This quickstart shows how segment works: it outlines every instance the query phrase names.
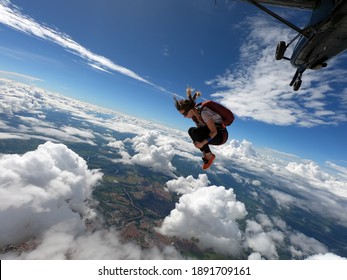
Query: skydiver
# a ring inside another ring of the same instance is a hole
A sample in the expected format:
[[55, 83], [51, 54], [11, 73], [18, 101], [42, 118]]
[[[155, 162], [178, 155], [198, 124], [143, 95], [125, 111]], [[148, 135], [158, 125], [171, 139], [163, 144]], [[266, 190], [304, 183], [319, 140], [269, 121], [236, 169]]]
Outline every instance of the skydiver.
[[210, 109], [205, 107], [201, 108], [197, 107], [195, 99], [202, 94], [196, 91], [192, 97], [192, 90], [188, 86], [186, 93], [188, 98], [184, 99], [178, 100], [174, 97], [176, 109], [186, 118], [190, 118], [195, 122], [196, 126], [189, 128], [188, 132], [193, 142], [195, 147], [201, 150], [203, 154], [202, 157], [203, 162], [202, 169], [207, 170], [212, 164], [216, 156], [211, 151], [209, 145], [222, 145], [226, 141], [228, 133], [224, 125], [223, 124], [223, 120], [220, 114]]

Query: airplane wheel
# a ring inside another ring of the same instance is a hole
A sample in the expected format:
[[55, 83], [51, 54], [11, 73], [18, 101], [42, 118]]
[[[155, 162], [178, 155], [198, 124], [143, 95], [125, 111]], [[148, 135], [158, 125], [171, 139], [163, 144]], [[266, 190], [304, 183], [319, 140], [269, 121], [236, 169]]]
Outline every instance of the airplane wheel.
[[286, 50], [286, 43], [284, 41], [280, 41], [277, 46], [276, 51], [276, 52], [275, 56], [276, 60], [281, 60], [284, 56], [284, 54]]
[[302, 82], [302, 80], [296, 80], [294, 83], [293, 87], [294, 91], [298, 91], [300, 89]]

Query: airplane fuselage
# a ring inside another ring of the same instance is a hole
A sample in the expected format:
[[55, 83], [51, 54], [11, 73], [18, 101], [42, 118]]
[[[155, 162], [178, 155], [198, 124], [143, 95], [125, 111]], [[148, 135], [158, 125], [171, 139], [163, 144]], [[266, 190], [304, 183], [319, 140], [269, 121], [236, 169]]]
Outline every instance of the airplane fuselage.
[[291, 62], [294, 67], [298, 68], [303, 67], [311, 69], [318, 69], [325, 66], [328, 60], [342, 52], [347, 48], [347, 1], [342, 1], [336, 5], [334, 0], [322, 0], [318, 6], [313, 11], [310, 21], [305, 30], [308, 30], [308, 37], [301, 36], [295, 48], [291, 57]]
[[311, 9], [315, 8], [317, 4], [320, 0], [258, 0], [258, 2], [265, 4], [281, 6], [291, 7], [307, 9]]

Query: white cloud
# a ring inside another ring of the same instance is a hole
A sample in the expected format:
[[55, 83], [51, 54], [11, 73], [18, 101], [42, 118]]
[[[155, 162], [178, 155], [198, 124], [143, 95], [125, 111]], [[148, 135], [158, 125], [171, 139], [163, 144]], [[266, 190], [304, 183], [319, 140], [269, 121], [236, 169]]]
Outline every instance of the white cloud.
[[263, 260], [263, 258], [262, 258], [260, 253], [252, 253], [248, 256], [248, 260]]
[[287, 170], [300, 176], [307, 176], [311, 178], [317, 179], [317, 181], [325, 181], [330, 179], [331, 177], [330, 175], [326, 173], [321, 170], [317, 163], [312, 162], [304, 163], [300, 163], [292, 162], [288, 164], [286, 168]]
[[332, 253], [327, 253], [325, 254], [319, 254], [313, 255], [307, 258], [307, 260], [347, 260], [347, 258], [341, 257]]
[[262, 255], [269, 259], [278, 259], [277, 244], [283, 243], [284, 237], [284, 233], [273, 228], [273, 225], [266, 215], [258, 215], [257, 218], [261, 222], [259, 223], [253, 220], [247, 220], [247, 226], [245, 232], [245, 242], [244, 246], [251, 248], [253, 251]]
[[[159, 131], [160, 127], [156, 127], [155, 129], [150, 129], [140, 130], [139, 135], [132, 138], [128, 138], [123, 141], [113, 139], [106, 145], [117, 151], [121, 158], [113, 159], [113, 162], [127, 164], [136, 164], [147, 167], [156, 172], [160, 172], [170, 177], [177, 178], [174, 173], [176, 169], [171, 162], [174, 156], [177, 154], [181, 156], [190, 158], [191, 159], [195, 157], [190, 153], [196, 150], [190, 147], [193, 145], [188, 145], [184, 140], [174, 139], [163, 130]], [[131, 144], [135, 153], [131, 156], [131, 152], [127, 149], [126, 144]], [[182, 131], [177, 134], [181, 135]]]
[[[72, 142], [76, 142], [87, 143], [90, 145], [96, 145], [92, 140], [88, 139], [82, 139], [78, 137], [73, 136], [73, 134], [78, 135], [76, 136], [86, 135], [87, 133], [77, 129], [73, 130], [65, 128], [63, 128], [63, 131], [59, 129], [52, 127], [46, 127], [36, 126], [31, 129], [27, 131], [30, 133], [31, 132], [33, 133], [46, 135], [55, 138], [53, 139], [58, 139], [61, 141]], [[79, 133], [76, 132], [79, 131]]]
[[169, 181], [167, 184], [168, 188], [179, 193], [184, 193], [180, 198], [175, 209], [171, 211], [170, 215], [166, 217], [158, 231], [163, 234], [173, 236], [173, 235], [188, 239], [194, 238], [198, 241], [197, 245], [204, 249], [211, 249], [219, 253], [236, 256], [240, 253], [241, 233], [236, 221], [245, 217], [247, 213], [244, 204], [236, 200], [236, 197], [232, 189], [225, 189], [224, 187], [210, 186], [206, 185], [208, 181], [206, 174], [200, 176], [195, 180], [190, 176], [186, 178], [181, 177], [176, 180]]
[[86, 48], [75, 41], [67, 35], [37, 22], [32, 18], [22, 13], [18, 8], [14, 6], [8, 1], [2, 1], [0, 4], [0, 22], [14, 29], [25, 33], [54, 43], [62, 47], [66, 50], [86, 60], [88, 64], [93, 66], [91, 67], [107, 72], [117, 72], [134, 79], [160, 88], [142, 77], [133, 71], [122, 66], [116, 64], [108, 58], [96, 54]]
[[[332, 84], [339, 83], [343, 87], [346, 83], [343, 73], [336, 61], [332, 61], [327, 69], [315, 72], [309, 70], [304, 73], [302, 88], [297, 92], [293, 91], [289, 84], [296, 69], [291, 66], [289, 62], [283, 61], [276, 61], [274, 57], [275, 45], [281, 38], [285, 40], [294, 36], [285, 31], [277, 24], [258, 16], [253, 18], [248, 18], [246, 23], [249, 27], [250, 32], [240, 49], [240, 61], [237, 65], [233, 65], [232, 70], [227, 70], [225, 74], [217, 76], [214, 80], [206, 82], [220, 89], [213, 96], [242, 118], [249, 118], [271, 124], [282, 125], [294, 125], [309, 127], [325, 124], [336, 124], [347, 121], [347, 115], [342, 108], [343, 94], [337, 96], [333, 93]], [[336, 108], [332, 111], [331, 106], [332, 102]], [[288, 53], [292, 52], [289, 48]]]
[[[347, 182], [339, 179], [337, 177], [327, 173], [321, 169], [319, 165], [313, 162], [304, 163], [292, 162], [285, 167], [290, 172], [287, 176], [292, 178], [292, 180], [295, 180], [295, 185], [299, 188], [305, 187], [305, 191], [303, 192], [306, 196], [306, 190], [310, 189], [315, 193], [310, 194], [311, 198], [315, 198], [323, 204], [329, 207], [333, 207], [335, 203], [334, 199], [338, 198], [347, 199]], [[307, 192], [307, 196], [309, 195]]]
[[0, 247], [25, 242], [31, 249], [27, 251], [5, 253], [1, 255], [1, 259], [178, 259], [182, 257], [172, 246], [167, 246], [161, 249], [154, 247], [145, 251], [137, 244], [123, 242], [115, 229], [102, 229], [89, 231], [84, 223], [86, 219], [92, 220], [96, 217], [91, 205], [91, 192], [102, 177], [102, 173], [97, 170], [89, 170], [84, 160], [64, 145], [48, 142], [39, 146], [37, 150], [20, 155], [4, 155], [0, 157], [0, 221], [1, 225], [0, 232]]
[[167, 57], [170, 56], [169, 46], [167, 45], [163, 45], [161, 51], [162, 55]]
[[189, 176], [185, 178], [184, 177], [180, 177], [175, 180], [171, 180], [166, 183], [167, 187], [169, 191], [174, 192], [178, 194], [185, 194], [190, 193], [199, 188], [201, 188], [208, 187], [209, 183], [208, 177], [204, 174], [199, 174], [197, 179], [196, 180], [193, 176]]
[[338, 171], [338, 173], [342, 178], [347, 179], [347, 168], [345, 167], [340, 166], [335, 163], [328, 161], [325, 163], [331, 168], [336, 171]]
[[131, 161], [136, 164], [151, 168], [152, 170], [157, 172], [161, 172], [171, 177], [177, 177], [173, 172], [177, 169], [170, 163], [175, 154], [174, 148], [170, 145], [165, 145], [157, 147], [156, 142], [159, 137], [159, 132], [155, 131], [151, 131], [141, 136], [137, 136], [130, 140], [133, 144], [133, 148], [137, 153], [132, 157]]
[[113, 161], [117, 163], [128, 164], [133, 164], [132, 160], [131, 160], [132, 158], [126, 149], [126, 148], [123, 141], [119, 141], [113, 140], [106, 145], [118, 151], [118, 153], [121, 157], [121, 159], [114, 159]]
[[305, 235], [301, 233], [292, 233], [289, 237], [291, 246], [290, 247], [291, 253], [293, 257], [300, 258], [311, 255], [317, 253], [324, 254], [328, 253], [328, 248], [316, 240]]
[[4, 245], [19, 242], [38, 233], [61, 221], [72, 219], [80, 220], [80, 216], [89, 217], [93, 214], [90, 208], [86, 207], [85, 200], [90, 199], [92, 189], [102, 177], [101, 172], [94, 170], [89, 170], [85, 161], [72, 151], [62, 144], [55, 144], [48, 142], [39, 146], [37, 150], [23, 155], [3, 155], [0, 159], [0, 189], [1, 233], [0, 245]]
[[271, 237], [267, 234], [263, 232], [262, 232], [250, 237], [247, 238], [246, 245], [256, 252], [257, 252], [263, 255], [269, 259], [276, 259], [278, 258], [278, 254], [276, 248], [276, 247]]
[[289, 249], [291, 255], [293, 259], [302, 259], [315, 254], [324, 254], [328, 253], [327, 247], [318, 241], [303, 234], [292, 230], [284, 221], [277, 217], [273, 217], [270, 219], [266, 214], [257, 214], [255, 220], [251, 219], [246, 221], [247, 226], [244, 235], [244, 246], [246, 250], [250, 249], [253, 251], [249, 257], [249, 259], [259, 259], [263, 258], [270, 259], [279, 259], [279, 250], [283, 250], [284, 248]]
[[29, 82], [43, 81], [43, 80], [38, 78], [26, 75], [20, 74], [19, 73], [6, 71], [0, 70], [0, 76], [1, 76], [12, 79], [14, 77], [18, 79], [20, 79]]
[[283, 207], [289, 209], [289, 206], [293, 205], [295, 202], [296, 198], [290, 195], [283, 192], [278, 191], [274, 190], [268, 190], [267, 193], [273, 197], [278, 205], [281, 207]]
[[[253, 143], [246, 141], [248, 140], [242, 140], [244, 141], [240, 142], [234, 139], [231, 139], [226, 147], [224, 145], [221, 153], [226, 157], [232, 158], [235, 157], [242, 159], [243, 158], [249, 158], [247, 159], [253, 158], [257, 156], [257, 152], [253, 149], [252, 144]], [[218, 146], [217, 151], [222, 150]]]
[[75, 135], [79, 136], [83, 138], [92, 139], [96, 138], [91, 130], [86, 130], [73, 127], [69, 126], [62, 126], [61, 129], [62, 130], [70, 135]]
[[114, 140], [116, 141], [112, 141], [107, 144], [107, 146], [117, 149], [123, 150], [124, 148], [124, 143], [122, 141], [118, 141]]
[[31, 91], [29, 86], [23, 91], [22, 89], [14, 88], [12, 83], [6, 80], [0, 79], [1, 90], [3, 93], [0, 100], [0, 113], [8, 114], [12, 114], [16, 113], [20, 111], [25, 111], [31, 113], [41, 113], [40, 109], [41, 107], [40, 102], [39, 104], [38, 96], [30, 96]]

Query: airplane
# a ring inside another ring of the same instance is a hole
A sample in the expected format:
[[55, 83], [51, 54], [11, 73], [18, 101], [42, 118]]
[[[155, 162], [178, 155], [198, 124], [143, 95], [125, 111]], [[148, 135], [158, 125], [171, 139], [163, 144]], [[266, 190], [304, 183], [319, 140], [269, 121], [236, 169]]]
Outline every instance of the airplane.
[[[277, 46], [275, 56], [276, 61], [284, 59], [290, 61], [293, 67], [297, 68], [294, 76], [290, 84], [294, 91], [298, 91], [302, 83], [302, 75], [307, 69], [311, 69], [315, 70], [323, 68], [327, 66], [327, 61], [331, 59], [346, 50], [347, 46], [347, 0], [256, 0], [243, 0], [255, 6], [283, 23], [294, 30], [298, 33], [288, 44], [284, 41], [280, 41]], [[261, 4], [266, 4], [293, 8], [312, 9], [312, 15], [307, 25], [302, 29], [293, 24], [267, 8]], [[296, 40], [298, 40], [293, 50], [291, 57], [289, 58], [284, 55], [288, 47]]]

